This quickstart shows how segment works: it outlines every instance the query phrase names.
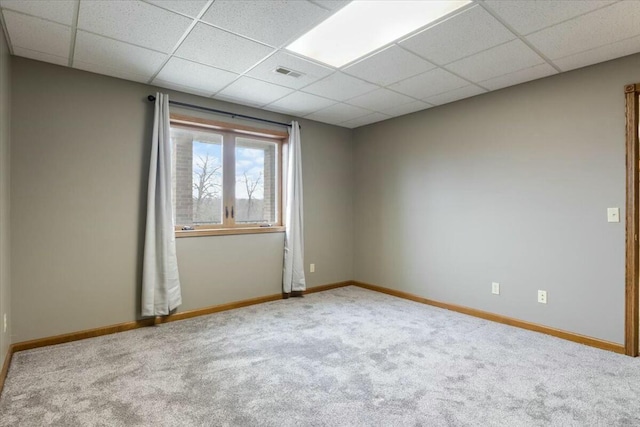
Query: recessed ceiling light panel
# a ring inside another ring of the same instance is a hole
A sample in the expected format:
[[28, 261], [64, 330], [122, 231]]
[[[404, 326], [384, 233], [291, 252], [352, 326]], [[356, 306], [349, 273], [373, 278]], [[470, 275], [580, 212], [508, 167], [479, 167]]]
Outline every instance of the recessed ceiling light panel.
[[423, 0], [406, 1], [402, 0], [393, 1], [380, 0], [376, 1], [353, 1], [288, 46], [289, 50], [338, 68], [414, 31], [452, 12], [469, 3], [469, 0], [451, 1]]

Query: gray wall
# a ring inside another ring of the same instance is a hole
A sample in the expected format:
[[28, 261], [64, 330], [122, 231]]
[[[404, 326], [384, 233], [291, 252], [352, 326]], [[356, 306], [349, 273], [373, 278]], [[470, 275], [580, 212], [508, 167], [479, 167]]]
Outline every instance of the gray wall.
[[[624, 219], [625, 187], [624, 85], [640, 81], [640, 55], [635, 55], [356, 129], [354, 135], [356, 145], [354, 278], [358, 280], [410, 292], [427, 298], [466, 306], [616, 342], [624, 342], [624, 223], [607, 223], [606, 207], [620, 207]], [[537, 304], [537, 289], [548, 291], [548, 305]], [[491, 281], [501, 283], [501, 296], [491, 295]]]
[[[10, 239], [9, 208], [10, 152], [10, 137], [11, 109], [10, 105], [11, 89], [11, 78], [10, 57], [4, 33], [0, 27], [0, 367], [4, 362], [8, 348], [11, 343], [10, 283], [10, 253], [9, 249]], [[3, 317], [7, 316], [7, 330], [4, 332]]]
[[[135, 320], [138, 313], [150, 133], [153, 109], [145, 96], [156, 91], [154, 87], [24, 59], [13, 56], [13, 118], [11, 188], [12, 268], [12, 300], [15, 342]], [[306, 263], [316, 262], [316, 272], [307, 276], [308, 287], [350, 279], [353, 275], [352, 193], [352, 130], [301, 120], [305, 201]], [[176, 241], [183, 287], [182, 311], [281, 292], [283, 233], [272, 234], [183, 238]], [[289, 122], [290, 117], [167, 90], [173, 99]]]

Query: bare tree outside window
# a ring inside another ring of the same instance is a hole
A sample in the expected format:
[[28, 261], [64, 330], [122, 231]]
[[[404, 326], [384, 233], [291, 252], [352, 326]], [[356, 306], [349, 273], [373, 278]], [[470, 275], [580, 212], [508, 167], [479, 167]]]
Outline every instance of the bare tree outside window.
[[219, 161], [216, 157], [212, 157], [207, 152], [204, 156], [199, 154], [194, 166], [194, 173], [193, 184], [195, 207], [194, 217], [197, 219], [202, 217], [204, 205], [210, 205], [212, 200], [221, 197], [221, 185], [219, 181], [220, 172], [222, 167]]
[[247, 199], [247, 218], [252, 219], [252, 212], [254, 197], [257, 189], [259, 194], [263, 191], [262, 178], [262, 174], [255, 176], [248, 176], [247, 171], [243, 171], [243, 175], [240, 179], [244, 184], [248, 198]]

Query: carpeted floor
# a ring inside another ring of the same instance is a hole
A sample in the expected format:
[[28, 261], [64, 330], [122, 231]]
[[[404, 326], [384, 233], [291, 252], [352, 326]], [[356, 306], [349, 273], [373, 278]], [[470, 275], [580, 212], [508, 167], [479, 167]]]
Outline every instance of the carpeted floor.
[[0, 426], [457, 426], [640, 426], [640, 360], [353, 287], [348, 287], [158, 326], [15, 354], [0, 402]]

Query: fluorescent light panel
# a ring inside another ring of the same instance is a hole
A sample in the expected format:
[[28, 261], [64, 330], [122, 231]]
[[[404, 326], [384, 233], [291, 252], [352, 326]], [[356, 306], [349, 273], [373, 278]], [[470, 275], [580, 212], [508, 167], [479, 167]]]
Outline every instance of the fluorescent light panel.
[[360, 1], [356, 0], [346, 6], [311, 30], [288, 46], [289, 50], [338, 68], [414, 31], [452, 12], [469, 3], [469, 0], [453, 1], [420, 0], [408, 1]]

